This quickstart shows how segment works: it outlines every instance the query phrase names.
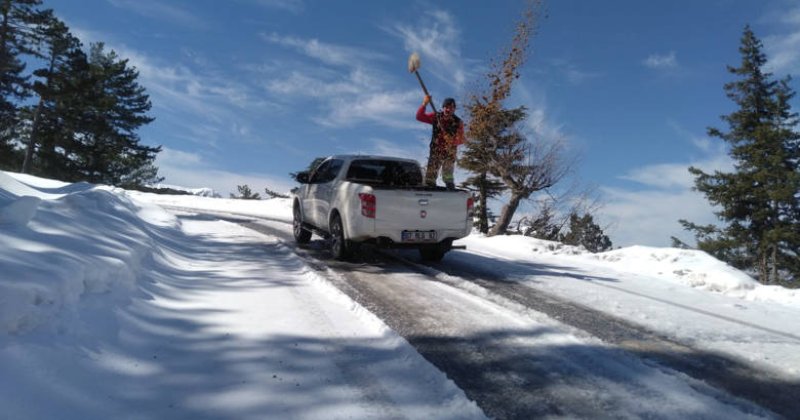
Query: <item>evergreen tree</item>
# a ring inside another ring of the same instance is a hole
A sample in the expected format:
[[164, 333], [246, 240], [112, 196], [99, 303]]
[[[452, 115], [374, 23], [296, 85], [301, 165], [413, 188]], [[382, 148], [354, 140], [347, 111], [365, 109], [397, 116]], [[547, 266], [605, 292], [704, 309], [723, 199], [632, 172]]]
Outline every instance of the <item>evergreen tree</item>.
[[612, 243], [608, 236], [604, 234], [603, 230], [595, 223], [591, 214], [587, 214], [580, 216], [576, 213], [571, 213], [569, 223], [569, 231], [561, 237], [561, 242], [569, 245], [582, 246], [589, 251], [594, 253], [606, 251], [612, 247]]
[[464, 168], [479, 174], [469, 177], [466, 181], [462, 182], [461, 187], [478, 194], [478, 199], [476, 201], [474, 210], [477, 217], [473, 224], [480, 232], [485, 234], [489, 232], [490, 224], [497, 218], [488, 206], [488, 200], [496, 197], [502, 194], [507, 188], [504, 184], [489, 174], [487, 169], [479, 169], [479, 167], [468, 161], [471, 159], [468, 155], [474, 151], [468, 146], [467, 150], [461, 158], [460, 165]]
[[[44, 53], [45, 67], [36, 70], [32, 73], [39, 79], [33, 85], [33, 89], [39, 97], [38, 104], [32, 109], [31, 126], [25, 156], [22, 168], [23, 173], [33, 172], [41, 175], [59, 178], [65, 175], [65, 157], [55, 151], [58, 146], [63, 150], [68, 148], [64, 141], [69, 136], [65, 136], [63, 124], [70, 110], [64, 107], [66, 96], [75, 94], [67, 82], [74, 72], [82, 70], [74, 67], [75, 60], [86, 61], [85, 55], [80, 51], [81, 45], [80, 41], [70, 33], [66, 25], [49, 12], [40, 32], [43, 40], [47, 47]], [[38, 150], [37, 168], [33, 168], [34, 154]]]
[[265, 187], [265, 194], [271, 198], [289, 198], [289, 196], [285, 194], [279, 193], [272, 190], [268, 187]]
[[504, 108], [504, 102], [510, 95], [513, 82], [519, 77], [519, 70], [524, 62], [529, 41], [539, 17], [541, 2], [531, 1], [522, 21], [518, 25], [510, 48], [504, 54], [502, 61], [495, 64], [487, 75], [488, 89], [484, 94], [472, 95], [467, 105], [469, 120], [467, 127], [467, 160], [461, 163], [476, 171], [478, 178], [488, 173], [502, 181], [509, 190], [510, 198], [503, 208], [497, 222], [488, 234], [493, 235], [505, 233], [521, 201], [529, 198], [532, 193], [554, 186], [566, 173], [567, 168], [560, 159], [561, 149], [558, 143], [548, 145], [540, 141], [530, 142], [517, 127], [528, 115], [525, 106], [510, 109]]
[[237, 186], [237, 188], [239, 195], [230, 194], [230, 198], [242, 199], [247, 200], [260, 200], [261, 198], [258, 193], [253, 193], [249, 186], [245, 184], [246, 185], [241, 185]]
[[[489, 139], [473, 129], [466, 141], [465, 149], [459, 161], [459, 166], [476, 174], [463, 182], [461, 186], [471, 191], [477, 192], [478, 198], [475, 208], [477, 219], [475, 224], [480, 232], [486, 234], [489, 230], [489, 216], [488, 200], [502, 194], [508, 187], [490, 174], [492, 161], [491, 156], [493, 152]], [[467, 105], [467, 111], [473, 114], [473, 107], [478, 107], [482, 104], [474, 99]]]
[[743, 58], [740, 66], [727, 69], [739, 79], [724, 85], [727, 96], [738, 105], [738, 110], [722, 117], [729, 127], [727, 133], [713, 127], [708, 130], [710, 136], [717, 137], [728, 143], [735, 166], [735, 172], [708, 174], [694, 167], [688, 169], [695, 177], [695, 190], [703, 192], [711, 203], [722, 208], [716, 214], [724, 226], [699, 226], [681, 219], [684, 227], [697, 233], [698, 247], [739, 268], [752, 271], [762, 283], [778, 283], [781, 277], [786, 281], [799, 279], [800, 273], [800, 180], [800, 135], [795, 129], [798, 123], [798, 115], [792, 112], [789, 103], [794, 94], [789, 85], [789, 78], [777, 82], [763, 68], [767, 61], [762, 51], [762, 45], [748, 26], [744, 31], [739, 50]]
[[14, 163], [11, 159], [16, 156], [14, 144], [18, 120], [17, 103], [28, 97], [30, 93], [29, 75], [24, 74], [26, 66], [22, 55], [36, 55], [37, 47], [36, 27], [42, 20], [43, 12], [38, 9], [41, 4], [41, 0], [0, 0], [0, 164], [6, 167]]
[[71, 100], [76, 101], [79, 110], [73, 130], [76, 143], [76, 177], [89, 182], [131, 186], [158, 182], [153, 163], [161, 147], [150, 147], [139, 144], [138, 128], [153, 121], [146, 113], [150, 110], [151, 104], [144, 88], [137, 81], [139, 74], [135, 68], [128, 67], [128, 59], [120, 59], [114, 51], [105, 52], [103, 43], [91, 44], [86, 70], [73, 75], [72, 86], [80, 86]]
[[524, 229], [518, 228], [523, 235], [545, 240], [556, 241], [560, 240], [560, 233], [564, 223], [561, 219], [563, 218], [556, 219], [553, 207], [549, 204], [545, 203], [535, 218], [526, 217], [520, 220], [520, 226], [524, 226]]

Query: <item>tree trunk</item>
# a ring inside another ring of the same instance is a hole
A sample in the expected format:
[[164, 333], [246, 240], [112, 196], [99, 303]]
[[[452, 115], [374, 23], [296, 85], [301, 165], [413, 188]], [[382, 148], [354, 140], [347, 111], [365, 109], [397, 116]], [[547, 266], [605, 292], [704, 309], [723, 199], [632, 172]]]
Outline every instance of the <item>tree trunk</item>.
[[758, 259], [759, 281], [763, 284], [770, 284], [770, 279], [767, 267], [767, 251], [762, 248], [758, 252], [757, 261]]
[[772, 254], [771, 256], [772, 264], [771, 270], [772, 268], [772, 283], [775, 284], [779, 284], [778, 272], [777, 253], [777, 243], [772, 245]]
[[486, 172], [481, 172], [479, 180], [479, 231], [484, 234], [488, 234], [488, 222], [487, 193], [486, 183], [487, 181]]
[[500, 234], [505, 234], [513, 216], [523, 198], [523, 194], [513, 191], [512, 190], [512, 195], [508, 203], [503, 206], [502, 212], [498, 219], [497, 223], [488, 234], [488, 236], [492, 236]]
[[30, 173], [30, 166], [32, 161], [34, 149], [36, 144], [36, 139], [38, 130], [39, 118], [41, 111], [43, 107], [43, 99], [41, 98], [34, 113], [31, 131], [22, 167], [21, 172], [26, 174]]

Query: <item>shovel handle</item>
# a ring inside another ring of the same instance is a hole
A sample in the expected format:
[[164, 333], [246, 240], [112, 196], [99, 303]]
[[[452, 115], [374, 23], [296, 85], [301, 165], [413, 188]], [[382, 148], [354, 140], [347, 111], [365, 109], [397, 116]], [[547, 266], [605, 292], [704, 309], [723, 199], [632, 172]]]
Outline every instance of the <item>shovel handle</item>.
[[[430, 95], [422, 79], [417, 70], [414, 70], [414, 73], [416, 76], [426, 96], [430, 96]], [[434, 112], [434, 113], [438, 112], [433, 102], [429, 102], [430, 105]]]

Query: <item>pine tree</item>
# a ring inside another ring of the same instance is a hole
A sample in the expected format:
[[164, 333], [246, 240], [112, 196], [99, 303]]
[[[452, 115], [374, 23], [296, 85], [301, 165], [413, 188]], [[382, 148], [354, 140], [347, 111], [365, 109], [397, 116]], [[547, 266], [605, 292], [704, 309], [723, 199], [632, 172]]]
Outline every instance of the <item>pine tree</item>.
[[272, 190], [268, 187], [265, 187], [265, 194], [271, 198], [289, 198], [289, 196]]
[[29, 76], [24, 73], [26, 67], [23, 55], [37, 55], [37, 47], [36, 26], [41, 23], [43, 14], [38, 8], [41, 4], [41, 0], [0, 0], [0, 164], [6, 167], [15, 163], [13, 159], [19, 154], [15, 152], [14, 144], [19, 116], [16, 104], [30, 96]]
[[246, 185], [241, 185], [237, 186], [237, 188], [239, 195], [230, 194], [230, 198], [242, 199], [247, 200], [260, 200], [261, 198], [258, 193], [253, 193], [250, 187]]
[[524, 236], [527, 236], [545, 240], [556, 241], [560, 240], [560, 233], [565, 222], [559, 219], [557, 219], [553, 208], [549, 203], [545, 203], [535, 218], [525, 217], [520, 221], [519, 225], [524, 226], [524, 230], [519, 229]]
[[798, 123], [798, 115], [792, 112], [789, 102], [795, 93], [789, 88], [789, 78], [779, 81], [772, 80], [772, 74], [762, 71], [767, 61], [761, 44], [748, 25], [744, 31], [739, 50], [743, 58], [740, 66], [727, 69], [740, 79], [724, 85], [727, 96], [739, 106], [738, 110], [721, 118], [728, 124], [729, 132], [710, 127], [707, 133], [728, 143], [736, 171], [728, 173], [717, 171], [711, 175], [693, 167], [688, 169], [695, 177], [695, 190], [702, 192], [711, 203], [721, 208], [716, 214], [724, 226], [699, 226], [681, 219], [684, 227], [697, 233], [698, 247], [739, 268], [752, 271], [762, 283], [776, 283], [800, 278], [800, 193], [800, 133], [794, 130]]
[[460, 186], [477, 194], [478, 198], [474, 209], [477, 216], [474, 225], [480, 232], [485, 234], [489, 232], [490, 224], [495, 218], [488, 206], [488, 200], [497, 197], [503, 193], [507, 188], [504, 184], [489, 174], [487, 169], [480, 169], [479, 164], [469, 156], [476, 150], [469, 148], [463, 155], [459, 163], [462, 168], [470, 170], [479, 174], [466, 179]]
[[606, 251], [612, 247], [612, 243], [608, 236], [604, 234], [603, 230], [594, 221], [592, 215], [588, 214], [579, 217], [577, 213], [570, 213], [569, 231], [560, 238], [561, 242], [569, 245], [582, 246], [589, 251], [594, 253]]
[[137, 70], [128, 66], [128, 59], [120, 59], [114, 51], [105, 52], [103, 43], [91, 44], [86, 71], [78, 72], [72, 82], [74, 86], [82, 86], [81, 93], [73, 98], [80, 111], [74, 128], [77, 145], [75, 153], [77, 159], [76, 176], [82, 180], [113, 185], [131, 186], [158, 182], [153, 163], [161, 147], [150, 147], [139, 144], [138, 128], [153, 121], [146, 113], [150, 110], [151, 104], [144, 88], [137, 81], [139, 74]]
[[[60, 178], [66, 174], [66, 157], [56, 152], [56, 148], [66, 149], [63, 124], [70, 110], [63, 106], [66, 101], [66, 96], [76, 94], [71, 90], [67, 81], [76, 70], [73, 65], [76, 60], [85, 60], [85, 55], [80, 51], [81, 45], [80, 41], [70, 33], [66, 25], [49, 12], [45, 23], [41, 26], [40, 34], [47, 47], [44, 54], [45, 67], [36, 70], [32, 73], [40, 79], [33, 84], [33, 89], [39, 97], [39, 101], [32, 111], [31, 125], [22, 172], [26, 173], [33, 172], [42, 175]], [[32, 168], [35, 150], [38, 150], [37, 168]]]
[[529, 198], [533, 193], [553, 186], [565, 175], [568, 169], [561, 159], [560, 143], [546, 144], [540, 141], [531, 142], [520, 132], [519, 125], [528, 116], [525, 106], [508, 109], [504, 107], [505, 100], [510, 96], [513, 83], [519, 76], [519, 71], [525, 60], [529, 41], [535, 29], [541, 8], [541, 1], [531, 1], [522, 21], [518, 24], [511, 46], [503, 55], [503, 59], [494, 65], [487, 75], [488, 87], [485, 93], [472, 95], [468, 101], [469, 121], [467, 128], [467, 153], [471, 159], [461, 163], [473, 168], [477, 175], [489, 174], [502, 181], [509, 190], [510, 198], [503, 207], [497, 222], [488, 235], [505, 234], [514, 214], [522, 201]]

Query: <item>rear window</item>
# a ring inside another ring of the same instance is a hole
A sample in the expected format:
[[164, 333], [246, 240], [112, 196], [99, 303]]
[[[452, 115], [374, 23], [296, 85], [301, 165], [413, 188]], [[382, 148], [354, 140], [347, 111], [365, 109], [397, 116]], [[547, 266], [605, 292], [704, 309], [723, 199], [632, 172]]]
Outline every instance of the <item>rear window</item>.
[[366, 183], [384, 186], [420, 186], [422, 183], [422, 174], [420, 168], [416, 163], [390, 160], [366, 159], [361, 159], [352, 161], [348, 170], [346, 178], [348, 181]]

